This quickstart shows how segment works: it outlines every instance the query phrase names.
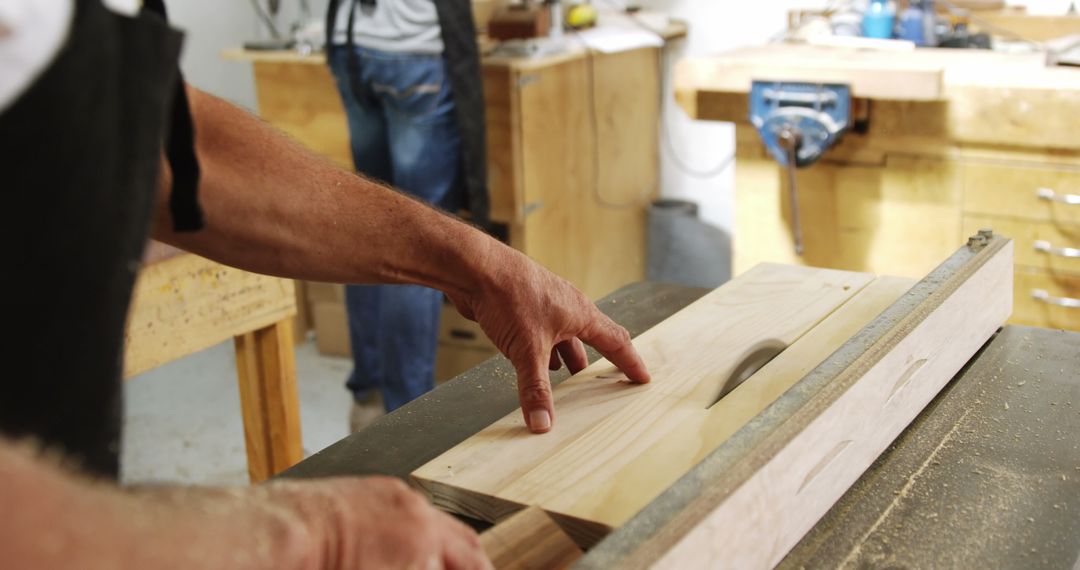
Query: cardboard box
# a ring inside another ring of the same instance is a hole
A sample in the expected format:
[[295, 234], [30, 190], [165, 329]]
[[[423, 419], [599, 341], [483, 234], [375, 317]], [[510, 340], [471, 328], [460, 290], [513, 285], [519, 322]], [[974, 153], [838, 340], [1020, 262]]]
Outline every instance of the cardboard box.
[[318, 351], [322, 354], [332, 356], [351, 357], [351, 351], [347, 316], [344, 303], [320, 302], [313, 304], [312, 315], [314, 319], [315, 339]]

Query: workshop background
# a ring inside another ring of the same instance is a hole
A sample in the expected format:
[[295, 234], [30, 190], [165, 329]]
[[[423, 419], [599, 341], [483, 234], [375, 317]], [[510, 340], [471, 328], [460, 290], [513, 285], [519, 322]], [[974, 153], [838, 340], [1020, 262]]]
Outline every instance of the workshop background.
[[[677, 33], [663, 45], [663, 93], [654, 143], [657, 165], [650, 196], [661, 200], [648, 215], [649, 247], [670, 252], [681, 243], [693, 243], [698, 250], [677, 266], [666, 266], [650, 258], [647, 277], [696, 285], [717, 285], [732, 274], [731, 238], [738, 239], [736, 216], [737, 128], [734, 122], [692, 119], [676, 102], [673, 72], [676, 62], [764, 44], [785, 35], [791, 11], [834, 9], [845, 2], [780, 0], [748, 4], [710, 0], [656, 0], [639, 2], [644, 14], [686, 23], [685, 38]], [[232, 339], [197, 353], [134, 375], [125, 385], [126, 412], [122, 478], [126, 482], [179, 482], [201, 484], [245, 484], [251, 475], [245, 450], [244, 422], [235, 377], [238, 363]], [[340, 286], [298, 282], [296, 299], [300, 313], [295, 360], [304, 456], [346, 437], [351, 399], [342, 384], [349, 370]], [[250, 54], [237, 56], [237, 50], [248, 41], [270, 38], [266, 27], [248, 1], [187, 0], [169, 3], [172, 20], [188, 34], [181, 66], [191, 84], [234, 102], [275, 122], [259, 104], [258, 83]], [[441, 380], [491, 356], [492, 351], [475, 326], [445, 311], [439, 361]], [[1028, 14], [1064, 15], [1070, 6], [1069, 0], [1030, 0], [1006, 4], [1022, 4]], [[282, 30], [303, 19], [301, 3], [285, 0], [274, 20]], [[595, 299], [609, 292], [620, 283], [618, 276], [579, 284]], [[312, 0], [307, 4], [313, 21], [322, 22], [326, 1]], [[519, 231], [522, 244], [533, 231], [524, 223], [507, 222], [509, 234]], [[622, 6], [622, 0], [595, 0], [599, 9]], [[908, 273], [917, 278], [926, 272], [917, 259]], [[686, 222], [695, 215], [685, 202], [696, 204], [700, 222]], [[880, 267], [850, 267], [854, 270], [876, 270]], [[736, 260], [735, 275], [743, 269]]]

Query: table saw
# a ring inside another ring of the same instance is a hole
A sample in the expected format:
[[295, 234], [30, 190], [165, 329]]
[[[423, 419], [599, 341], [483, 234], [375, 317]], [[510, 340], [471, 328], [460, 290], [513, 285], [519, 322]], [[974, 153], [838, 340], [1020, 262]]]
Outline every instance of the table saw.
[[[778, 563], [784, 567], [888, 566], [893, 567], [1074, 567], [1080, 560], [1080, 397], [1080, 334], [1008, 325], [996, 332], [801, 540]], [[381, 474], [406, 478], [432, 460], [516, 410], [518, 405], [513, 368], [501, 357], [485, 363], [284, 472], [281, 476], [293, 478]], [[598, 303], [605, 313], [627, 328], [635, 337], [704, 296], [707, 290], [652, 283], [640, 283], [622, 288]], [[697, 495], [709, 482], [680, 480], [642, 512], [588, 552], [578, 565], [591, 568], [618, 566], [627, 547], [652, 539], [657, 527], [686, 507], [686, 495]], [[565, 372], [552, 375], [556, 385], [566, 379]]]

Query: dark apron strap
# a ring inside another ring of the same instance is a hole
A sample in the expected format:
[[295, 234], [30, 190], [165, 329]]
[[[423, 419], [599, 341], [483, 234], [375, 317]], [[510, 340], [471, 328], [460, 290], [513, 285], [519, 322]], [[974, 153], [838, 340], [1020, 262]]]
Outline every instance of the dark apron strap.
[[[194, 128], [184, 80], [178, 66], [177, 79], [172, 106], [168, 139], [166, 143], [166, 155], [169, 162], [173, 178], [169, 204], [173, 222], [173, 229], [177, 232], [192, 232], [200, 230], [205, 226], [205, 220], [198, 201], [198, 187], [200, 176], [200, 168], [195, 151]], [[144, 0], [143, 9], [158, 15], [167, 22], [167, 15], [163, 0]]]

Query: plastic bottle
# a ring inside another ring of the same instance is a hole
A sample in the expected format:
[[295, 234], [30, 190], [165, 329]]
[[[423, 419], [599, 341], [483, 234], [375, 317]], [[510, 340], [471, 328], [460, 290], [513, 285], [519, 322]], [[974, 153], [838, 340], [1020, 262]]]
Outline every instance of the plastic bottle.
[[899, 39], [912, 41], [917, 46], [927, 46], [925, 31], [925, 14], [921, 0], [911, 0], [907, 8], [901, 13], [899, 21]]
[[892, 37], [893, 28], [895, 16], [895, 6], [886, 0], [872, 0], [863, 15], [862, 24], [862, 33], [864, 37], [872, 38], [887, 39]]

